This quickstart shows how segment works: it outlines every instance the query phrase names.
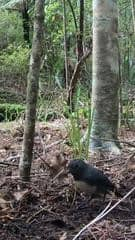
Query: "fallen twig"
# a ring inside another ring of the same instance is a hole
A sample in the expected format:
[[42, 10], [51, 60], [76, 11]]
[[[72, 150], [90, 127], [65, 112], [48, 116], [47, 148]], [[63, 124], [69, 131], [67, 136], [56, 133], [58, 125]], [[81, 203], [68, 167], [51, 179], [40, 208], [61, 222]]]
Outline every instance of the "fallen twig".
[[126, 168], [128, 164], [132, 159], [135, 155], [135, 152], [133, 152], [127, 159], [125, 163]]
[[40, 158], [40, 161], [41, 159], [43, 163], [47, 165], [46, 166], [50, 169], [50, 166], [47, 161], [44, 161], [46, 160], [42, 157], [41, 157], [40, 153], [39, 153], [35, 151], [36, 155]]
[[0, 162], [0, 165], [10, 166], [14, 166], [18, 167], [18, 164], [9, 163], [5, 162]]
[[52, 184], [64, 171], [64, 168], [62, 168], [56, 175], [52, 180]]
[[55, 213], [48, 209], [44, 207], [43, 207], [35, 213], [27, 219], [26, 223], [27, 223], [31, 224], [29, 223], [33, 222], [34, 218], [41, 213], [45, 211], [46, 212], [53, 214], [55, 214]]
[[45, 148], [45, 152], [46, 151], [56, 145], [59, 145], [57, 144], [64, 142], [62, 143], [66, 143], [66, 140], [65, 140], [61, 139], [63, 140], [58, 140], [54, 142], [49, 145], [48, 144]]
[[43, 156], [47, 155], [46, 154], [45, 147], [42, 136], [41, 137], [40, 126], [38, 129], [38, 132], [40, 140], [43, 150]]
[[105, 209], [94, 219], [89, 223], [82, 228], [75, 236], [72, 240], [76, 240], [79, 236], [91, 226], [93, 225], [100, 220], [109, 213], [117, 206], [123, 201], [130, 195], [135, 191], [135, 187], [133, 187], [126, 195], [117, 202], [111, 207], [110, 208], [111, 202], [109, 202], [109, 203]]

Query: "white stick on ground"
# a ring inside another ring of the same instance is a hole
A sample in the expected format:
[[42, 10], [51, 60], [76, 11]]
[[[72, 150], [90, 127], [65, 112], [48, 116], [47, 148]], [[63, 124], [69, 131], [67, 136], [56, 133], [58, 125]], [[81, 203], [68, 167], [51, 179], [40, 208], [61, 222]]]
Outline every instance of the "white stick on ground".
[[89, 223], [82, 228], [75, 236], [72, 240], [76, 240], [81, 234], [91, 226], [95, 224], [96, 222], [100, 220], [110, 212], [123, 201], [130, 195], [135, 191], [135, 187], [133, 187], [126, 195], [117, 202], [111, 207], [110, 208], [111, 202], [111, 200], [109, 203], [103, 211], [94, 219]]

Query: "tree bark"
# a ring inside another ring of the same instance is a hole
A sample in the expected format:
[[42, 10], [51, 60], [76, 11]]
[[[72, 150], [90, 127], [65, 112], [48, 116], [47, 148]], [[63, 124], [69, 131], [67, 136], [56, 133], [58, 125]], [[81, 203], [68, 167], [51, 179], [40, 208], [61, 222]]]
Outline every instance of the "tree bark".
[[39, 75], [40, 71], [41, 59], [43, 52], [43, 38], [44, 16], [44, 0], [36, 0], [35, 3], [35, 12], [34, 29], [32, 47], [32, 51], [31, 55], [30, 62], [28, 77], [27, 96], [26, 117], [24, 129], [23, 147], [22, 148], [23, 152], [22, 157], [20, 160], [19, 169], [21, 179], [25, 181], [29, 181], [30, 177], [30, 173], [32, 160], [32, 155], [34, 140], [35, 123], [36, 115], [36, 106], [38, 93], [39, 83]]
[[69, 76], [68, 71], [68, 64], [67, 49], [67, 28], [66, 24], [67, 20], [66, 15], [66, 7], [65, 0], [63, 0], [63, 23], [64, 37], [64, 48], [65, 62], [65, 78], [66, 82], [65, 80], [66, 84], [66, 89], [68, 89], [68, 81], [69, 83], [68, 78], [68, 74]]
[[[70, 83], [68, 94], [67, 104], [70, 108], [70, 110], [71, 112], [75, 110], [74, 94], [75, 94], [77, 83], [80, 77], [81, 68], [82, 64], [86, 58], [87, 52], [84, 56], [83, 49], [83, 43], [84, 25], [84, 0], [80, 0], [80, 13], [79, 28], [79, 32], [76, 31], [77, 36], [76, 37], [77, 55], [77, 59], [78, 61], [75, 67]], [[75, 24], [76, 28], [77, 31], [77, 24]], [[72, 6], [70, 2], [70, 8]], [[90, 54], [91, 53], [87, 54], [90, 55]], [[67, 1], [69, 2], [71, 1]]]
[[83, 56], [83, 41], [84, 25], [84, 0], [80, 0], [80, 18], [79, 29], [79, 33], [77, 35], [77, 56], [79, 62], [80, 58]]
[[109, 151], [120, 154], [120, 151], [117, 140], [118, 129], [119, 107], [119, 82], [118, 75], [119, 71], [118, 48], [117, 32], [118, 24], [118, 16], [117, 5], [116, 0], [106, 0], [102, 1], [98, 0], [94, 0], [93, 3], [93, 71], [92, 94], [92, 123], [91, 132], [90, 149], [93, 151], [100, 150], [98, 149]]
[[135, 1], [133, 0], [131, 0], [131, 4], [132, 14], [133, 23], [134, 35], [135, 33]]

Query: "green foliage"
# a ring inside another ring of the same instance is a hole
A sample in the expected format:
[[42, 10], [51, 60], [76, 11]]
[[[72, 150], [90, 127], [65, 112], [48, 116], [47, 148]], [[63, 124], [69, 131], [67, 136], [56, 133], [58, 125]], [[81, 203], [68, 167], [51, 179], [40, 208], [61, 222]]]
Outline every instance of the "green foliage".
[[[46, 53], [45, 60], [45, 72], [49, 75], [52, 80], [52, 76], [53, 78], [53, 84], [57, 77], [62, 87], [63, 74], [64, 66], [64, 42], [63, 21], [63, 6], [62, 2], [53, 0], [51, 1], [46, 1], [45, 10], [45, 28], [46, 26], [45, 43], [46, 47], [45, 52]], [[66, 23], [68, 48], [68, 52], [69, 62], [72, 61], [71, 62], [73, 66], [76, 62], [76, 36], [78, 32], [78, 28], [76, 32], [73, 15], [71, 11], [70, 7], [67, 0], [66, 5], [66, 15], [67, 19]], [[90, 31], [92, 22], [92, 13], [90, 16], [91, 3], [88, 1], [86, 1], [85, 16], [85, 21], [86, 25], [84, 29], [85, 33], [84, 35], [84, 39], [88, 39], [89, 40]], [[75, 1], [72, 1], [72, 5], [74, 10], [76, 19], [79, 28], [79, 3]]]
[[60, 93], [56, 91], [56, 94], [54, 90], [53, 94], [50, 89], [50, 92], [47, 94], [43, 96], [39, 92], [39, 95], [37, 107], [37, 120], [39, 121], [43, 121], [45, 122], [50, 120], [51, 121], [55, 120], [56, 119], [61, 118], [61, 116], [63, 116], [62, 110], [63, 108], [63, 103], [61, 99]]
[[23, 103], [25, 102], [25, 95], [21, 94], [21, 92], [19, 92], [19, 95], [17, 91], [11, 91], [11, 89], [7, 89], [3, 90], [5, 89], [0, 89], [0, 103], [6, 103], [15, 104], [13, 103], [19, 104], [20, 102]]
[[16, 11], [8, 12], [10, 11], [0, 11], [0, 49], [6, 48], [9, 44], [11, 44], [15, 43], [15, 45], [19, 45], [23, 43], [24, 42], [23, 38], [22, 21], [20, 17], [20, 14]]
[[54, 120], [58, 118], [59, 118], [60, 114], [56, 111], [51, 108], [49, 102], [47, 101], [43, 101], [43, 103], [40, 102], [40, 104], [38, 104], [37, 116], [37, 120], [39, 121], [43, 121], [45, 122], [50, 120]]
[[28, 65], [29, 55], [30, 51], [28, 47], [19, 46], [17, 47], [11, 44], [7, 47], [7, 48], [2, 51], [1, 50], [0, 59], [0, 72], [3, 73], [5, 74], [3, 75], [10, 75], [12, 72], [12, 75], [16, 76], [19, 75], [26, 75], [26, 74], [28, 70]]
[[135, 129], [135, 102], [131, 100], [127, 100], [123, 106], [122, 118], [121, 123], [125, 125], [126, 126], [127, 126], [132, 129], [134, 127]]
[[[69, 137], [69, 141], [73, 149], [74, 158], [75, 157], [83, 157], [87, 159], [88, 159], [89, 151], [90, 138], [91, 122], [91, 108], [89, 100], [85, 95], [85, 106], [82, 106], [82, 101], [80, 106], [80, 100], [79, 102], [81, 95], [80, 88], [78, 88], [77, 95], [75, 112], [70, 113], [69, 111], [68, 114], [70, 122], [68, 128]], [[83, 121], [86, 121], [87, 119], [87, 131], [86, 138], [84, 142], [82, 140], [83, 134], [81, 124], [83, 124]], [[65, 111], [68, 111], [68, 107], [67, 110]]]
[[55, 74], [58, 70], [58, 68], [62, 68], [63, 64], [64, 64], [63, 59], [64, 54], [63, 49], [63, 18], [62, 14], [63, 14], [61, 2], [57, 1], [52, 1], [48, 4], [46, 4], [45, 9], [45, 23], [46, 29], [45, 50], [46, 54], [45, 59], [45, 65], [47, 72], [48, 70], [48, 75], [50, 74], [51, 76]]
[[81, 130], [79, 122], [79, 117], [78, 112], [76, 112], [71, 114], [69, 120], [70, 118], [70, 128], [68, 128], [69, 130], [69, 140], [71, 145], [73, 149], [74, 157], [82, 157], [83, 151], [83, 144], [81, 142]]
[[135, 69], [134, 65], [135, 57], [135, 45], [134, 47], [135, 37], [133, 27], [133, 23], [131, 6], [131, 2], [129, 1], [118, 0], [119, 12], [119, 41], [121, 60], [121, 70], [122, 80], [132, 84], [135, 84]]
[[90, 138], [91, 122], [90, 110], [88, 110], [88, 114], [89, 116], [87, 120], [88, 124], [88, 128], [86, 138], [84, 142], [82, 141], [83, 137], [83, 133], [81, 127], [81, 121], [83, 121], [82, 117], [79, 113], [79, 111], [77, 111], [71, 114], [70, 115], [69, 117], [70, 123], [67, 129], [68, 130], [69, 138], [69, 142], [71, 145], [73, 149], [74, 158], [75, 157], [83, 157], [87, 159], [88, 159], [89, 151]]
[[23, 114], [25, 110], [25, 106], [17, 104], [9, 104], [5, 103], [7, 104], [0, 104], [0, 122], [5, 121], [12, 121], [18, 118]]

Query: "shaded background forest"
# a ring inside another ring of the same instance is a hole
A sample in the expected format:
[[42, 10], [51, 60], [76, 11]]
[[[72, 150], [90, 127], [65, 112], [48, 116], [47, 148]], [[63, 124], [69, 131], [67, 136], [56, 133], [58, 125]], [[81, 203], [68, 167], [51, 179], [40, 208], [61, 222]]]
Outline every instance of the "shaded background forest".
[[[27, 77], [33, 29], [33, 15], [34, 1], [1, 1], [0, 26], [0, 103], [1, 113], [0, 115], [1, 121], [10, 120], [20, 116], [19, 112], [23, 112], [26, 98], [26, 93]], [[63, 10], [63, 5], [58, 1], [46, 1], [45, 6], [45, 21], [44, 26], [45, 30], [44, 41], [44, 56], [42, 60], [42, 67], [40, 77], [40, 85], [38, 103], [38, 120], [46, 120], [52, 118], [56, 118], [65, 115], [66, 117], [66, 105], [64, 102], [66, 99], [66, 91], [65, 87], [66, 83], [65, 76], [64, 49]], [[119, 76], [121, 83], [121, 117], [122, 123], [133, 126], [134, 125], [135, 111], [134, 95], [135, 77], [135, 49], [134, 45], [135, 37], [131, 2], [119, 0], [118, 2], [119, 8], [119, 52], [120, 56], [119, 67]], [[77, 64], [76, 39], [77, 31], [75, 27], [77, 25], [79, 29], [80, 15], [80, 8], [79, 1], [72, 1], [72, 5], [76, 20], [75, 24], [69, 1], [66, 2], [66, 13], [67, 17], [66, 21], [67, 35], [67, 53], [68, 61], [69, 81], [70, 81], [76, 62]], [[88, 116], [88, 108], [87, 104], [90, 93], [87, 89], [91, 90], [92, 72], [92, 56], [90, 55], [83, 65], [82, 73], [78, 82], [77, 93], [80, 112], [84, 117]], [[84, 16], [83, 49], [84, 53], [88, 51], [90, 47], [92, 36], [92, 5], [91, 1], [85, 1]], [[54, 102], [57, 97], [57, 104]]]

